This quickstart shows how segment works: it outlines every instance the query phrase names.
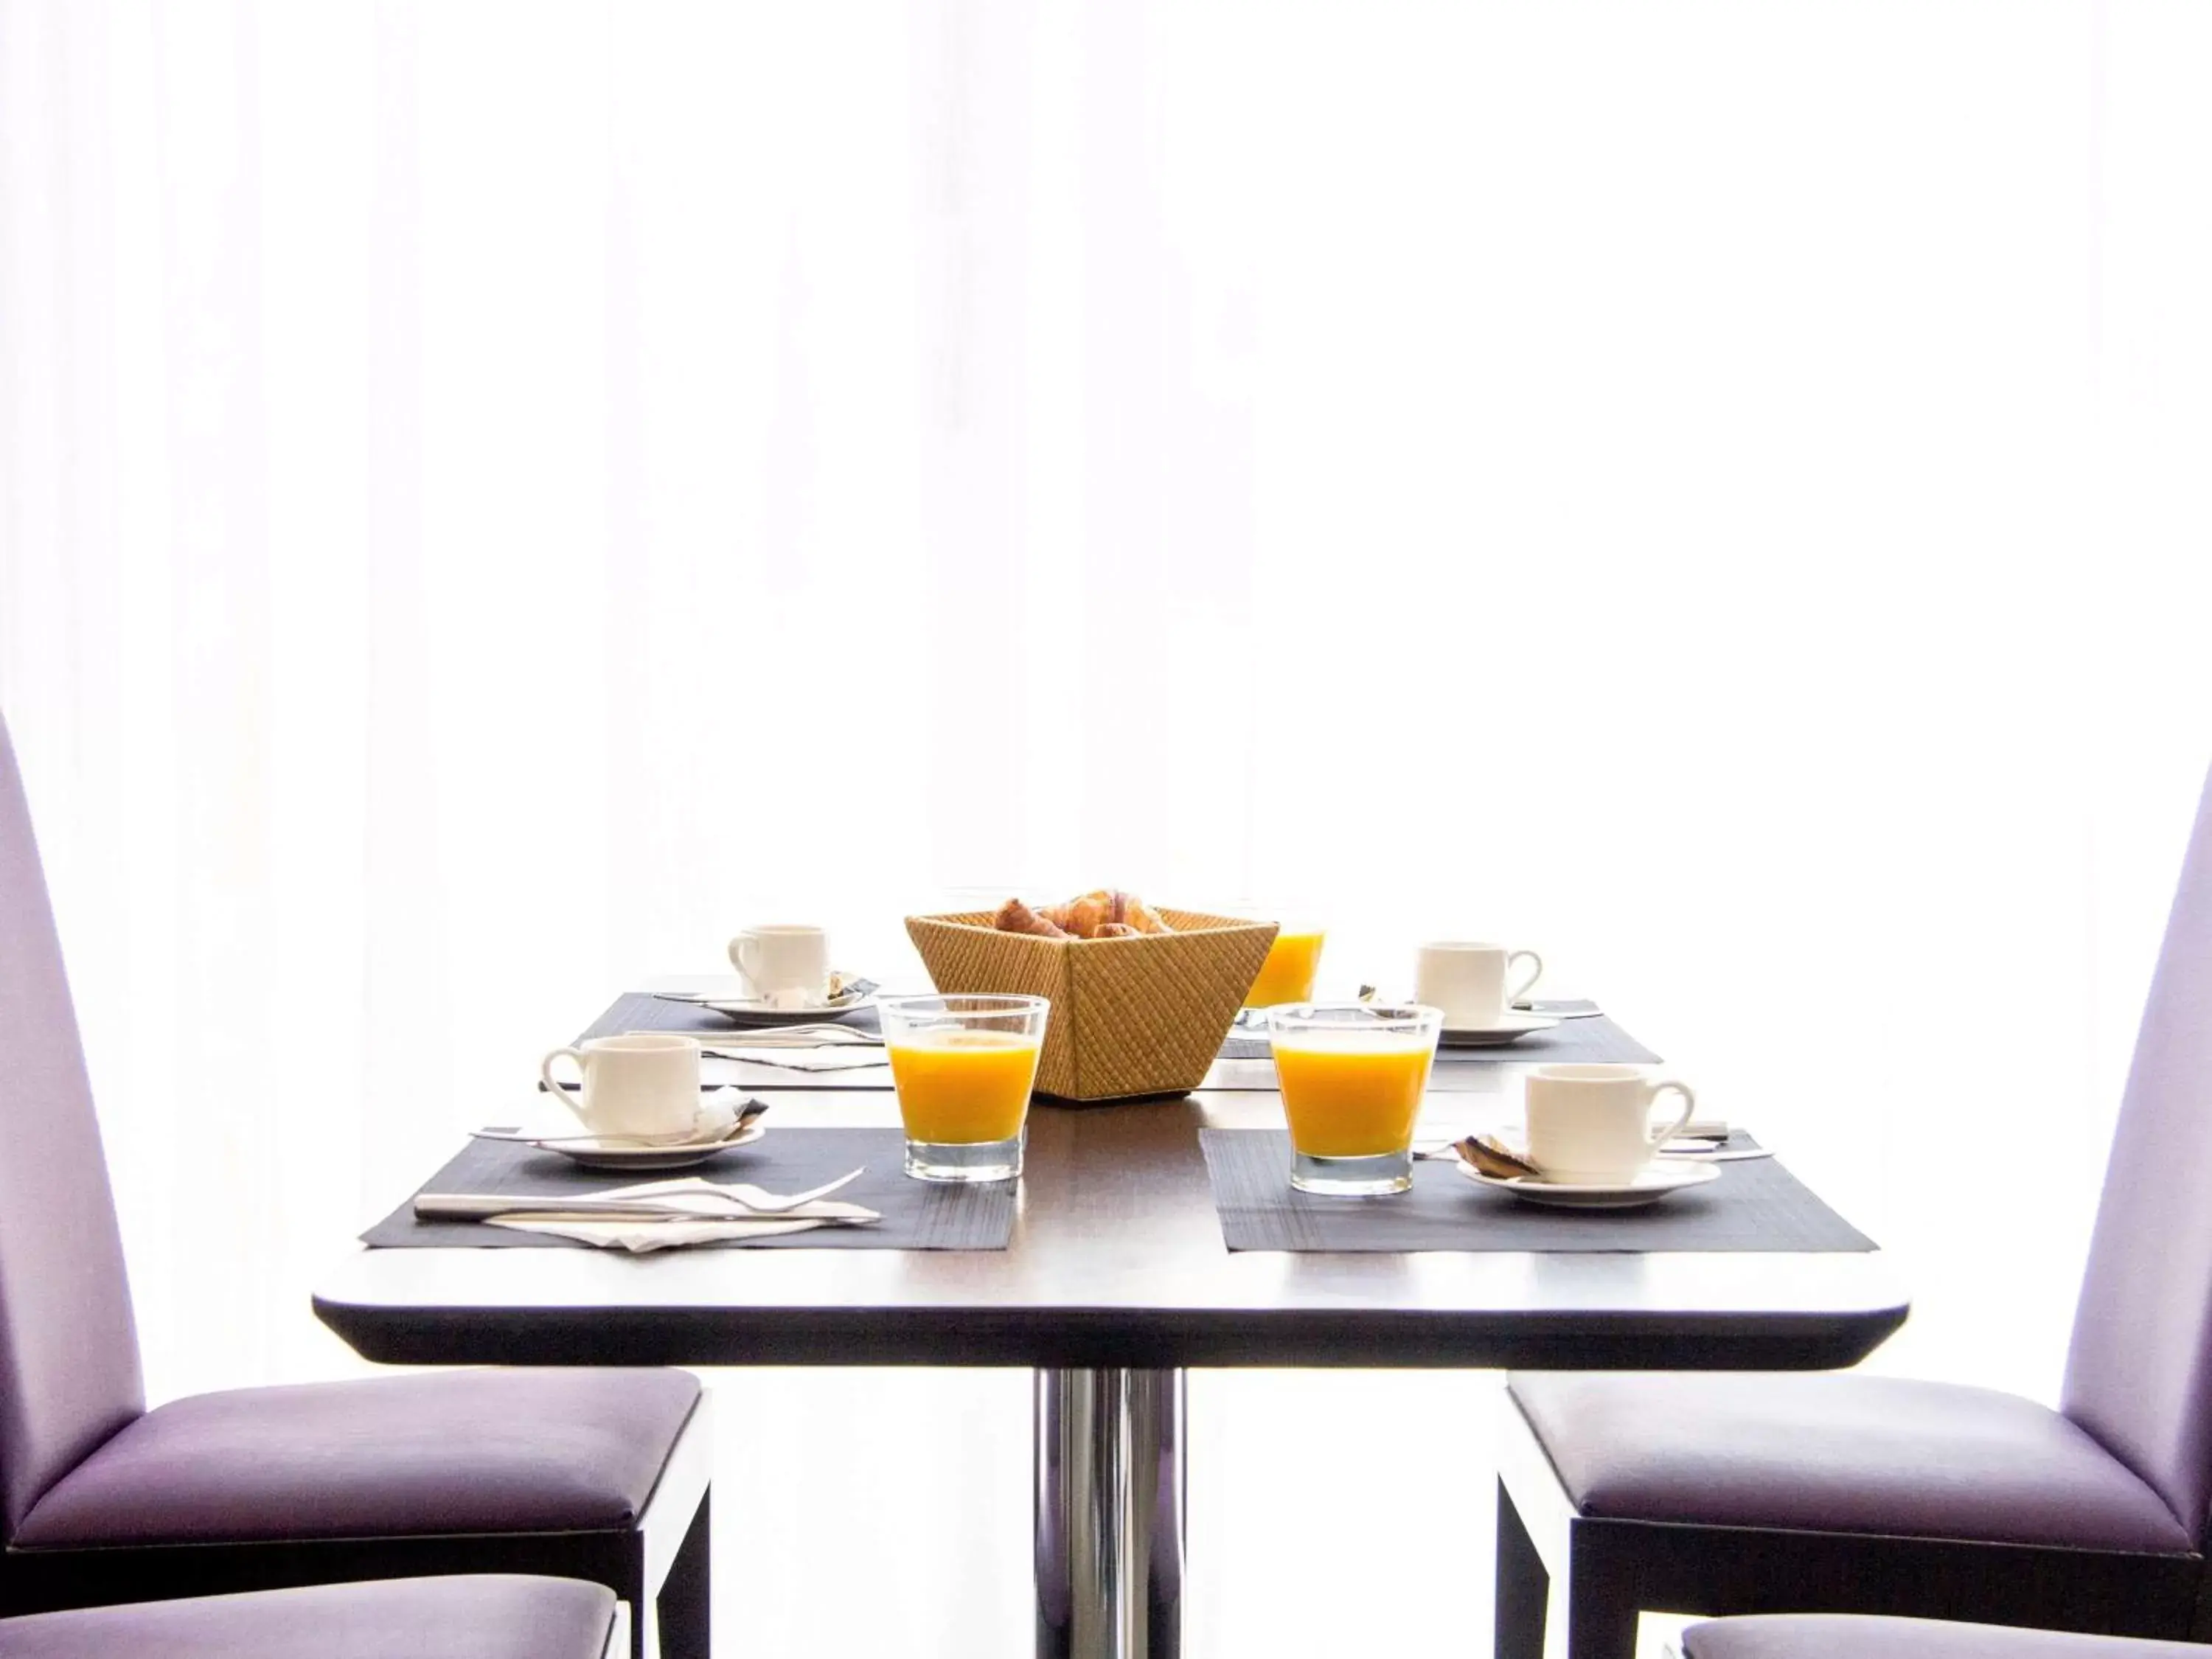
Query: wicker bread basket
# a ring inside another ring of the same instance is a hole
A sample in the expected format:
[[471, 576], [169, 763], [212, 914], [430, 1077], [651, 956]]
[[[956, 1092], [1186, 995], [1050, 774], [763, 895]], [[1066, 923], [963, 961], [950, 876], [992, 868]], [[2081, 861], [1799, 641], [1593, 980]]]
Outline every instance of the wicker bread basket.
[[1095, 940], [1058, 939], [997, 931], [988, 911], [908, 916], [906, 927], [939, 993], [1012, 994], [1045, 996], [1052, 1003], [1036, 1087], [1042, 1093], [1083, 1102], [1190, 1091], [1201, 1083], [1274, 939], [1277, 924], [1163, 908], [1158, 913], [1174, 933]]

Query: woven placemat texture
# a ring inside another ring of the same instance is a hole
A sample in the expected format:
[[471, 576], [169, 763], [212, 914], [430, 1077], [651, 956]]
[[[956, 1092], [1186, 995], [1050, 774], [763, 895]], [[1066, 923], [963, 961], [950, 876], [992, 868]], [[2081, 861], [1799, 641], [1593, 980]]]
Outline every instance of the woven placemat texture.
[[[1572, 1211], [1540, 1206], [1469, 1182], [1449, 1160], [1418, 1160], [1409, 1192], [1369, 1199], [1324, 1198], [1290, 1188], [1291, 1146], [1284, 1131], [1207, 1129], [1200, 1136], [1225, 1243], [1231, 1250], [1384, 1252], [1856, 1252], [1877, 1248], [1772, 1158], [1723, 1164], [1718, 1182], [1682, 1191], [1646, 1208], [1621, 1211]], [[1747, 1149], [1757, 1144], [1740, 1133], [1729, 1146]]]
[[[863, 1227], [830, 1227], [745, 1243], [705, 1244], [692, 1249], [1005, 1249], [1011, 1237], [1018, 1197], [1017, 1182], [956, 1185], [916, 1181], [903, 1174], [904, 1137], [896, 1127], [772, 1127], [761, 1139], [686, 1170], [626, 1174], [587, 1170], [558, 1155], [514, 1142], [475, 1140], [424, 1183], [421, 1191], [573, 1197], [681, 1175], [748, 1182], [774, 1192], [794, 1193], [817, 1187], [858, 1166], [866, 1172], [835, 1196], [883, 1212], [882, 1221]], [[574, 1241], [478, 1224], [416, 1221], [412, 1212], [410, 1199], [360, 1237], [373, 1248], [584, 1249]]]

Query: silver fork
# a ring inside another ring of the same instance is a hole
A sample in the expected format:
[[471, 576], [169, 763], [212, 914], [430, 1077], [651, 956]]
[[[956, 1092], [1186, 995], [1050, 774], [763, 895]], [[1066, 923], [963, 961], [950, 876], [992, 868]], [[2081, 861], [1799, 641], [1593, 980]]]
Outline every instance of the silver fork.
[[854, 1027], [841, 1024], [813, 1024], [718, 1032], [686, 1031], [670, 1033], [664, 1030], [628, 1032], [623, 1035], [678, 1035], [689, 1036], [700, 1043], [703, 1051], [714, 1051], [739, 1047], [884, 1046], [884, 1039]]
[[865, 1171], [865, 1165], [816, 1188], [797, 1194], [780, 1194], [745, 1183], [720, 1183], [690, 1176], [644, 1185], [627, 1190], [626, 1202], [666, 1204], [690, 1199], [716, 1200], [739, 1206], [748, 1213], [773, 1216], [802, 1207], [845, 1187]]
[[798, 1208], [844, 1188], [864, 1173], [864, 1168], [857, 1168], [845, 1175], [808, 1191], [794, 1195], [773, 1194], [758, 1187], [743, 1183], [710, 1183], [717, 1191], [735, 1200], [755, 1213], [771, 1215]]
[[[621, 1218], [716, 1220], [778, 1216], [803, 1207], [848, 1185], [864, 1171], [858, 1169], [813, 1189], [794, 1195], [776, 1194], [741, 1182], [726, 1185], [689, 1180], [635, 1188], [618, 1197], [602, 1194], [532, 1197], [507, 1194], [421, 1194], [414, 1200], [415, 1213], [422, 1219], [487, 1219], [495, 1215], [520, 1212], [586, 1213]], [[700, 1207], [702, 1202], [732, 1206], [720, 1216]]]

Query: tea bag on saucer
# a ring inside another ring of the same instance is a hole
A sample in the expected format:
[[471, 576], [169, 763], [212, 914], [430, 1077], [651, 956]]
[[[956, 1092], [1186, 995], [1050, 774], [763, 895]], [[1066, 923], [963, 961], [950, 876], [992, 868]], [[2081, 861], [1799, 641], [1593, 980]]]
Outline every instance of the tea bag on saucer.
[[1470, 1135], [1455, 1143], [1453, 1149], [1461, 1159], [1481, 1175], [1500, 1180], [1540, 1176], [1540, 1170], [1523, 1157], [1511, 1151], [1495, 1137], [1488, 1135]]
[[747, 1098], [740, 1090], [726, 1085], [702, 1093], [695, 1122], [694, 1140], [702, 1142], [724, 1137], [733, 1127]]

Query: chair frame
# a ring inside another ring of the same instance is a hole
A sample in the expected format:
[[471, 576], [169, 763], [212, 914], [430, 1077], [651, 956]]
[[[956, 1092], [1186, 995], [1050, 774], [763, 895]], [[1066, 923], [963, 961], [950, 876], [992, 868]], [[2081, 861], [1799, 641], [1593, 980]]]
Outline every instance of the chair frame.
[[703, 1392], [686, 1421], [637, 1522], [631, 1527], [575, 1531], [456, 1534], [28, 1549], [10, 1546], [0, 1553], [0, 1616], [334, 1583], [471, 1573], [518, 1573], [572, 1577], [607, 1585], [632, 1612], [615, 1627], [630, 1659], [710, 1659], [712, 1417], [709, 1396]]
[[1565, 1659], [1632, 1659], [1640, 1612], [1716, 1616], [1774, 1613], [1879, 1613], [2173, 1640], [2212, 1640], [2204, 1553], [2140, 1553], [1894, 1535], [1607, 1519], [1582, 1516], [1516, 1401], [1503, 1396], [1498, 1452], [1494, 1659], [1544, 1659], [1547, 1632], [1563, 1625]]

